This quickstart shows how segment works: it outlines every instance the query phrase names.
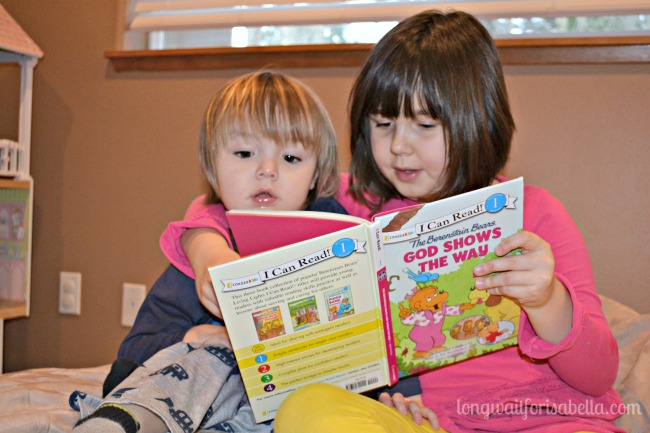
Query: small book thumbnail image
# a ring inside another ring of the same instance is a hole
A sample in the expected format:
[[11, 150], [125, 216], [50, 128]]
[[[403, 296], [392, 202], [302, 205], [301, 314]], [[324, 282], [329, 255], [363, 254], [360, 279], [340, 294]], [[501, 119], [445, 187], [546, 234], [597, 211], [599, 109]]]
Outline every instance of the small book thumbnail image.
[[288, 307], [292, 321], [293, 329], [296, 331], [320, 324], [320, 320], [315, 296], [309, 296], [301, 299], [289, 302]]
[[252, 313], [253, 319], [259, 340], [260, 341], [266, 340], [286, 334], [282, 315], [279, 306], [275, 306]]
[[354, 314], [354, 309], [351, 290], [349, 286], [344, 286], [344, 287], [324, 293], [325, 301], [328, 308], [328, 315], [329, 321], [333, 321], [345, 316], [349, 316]]

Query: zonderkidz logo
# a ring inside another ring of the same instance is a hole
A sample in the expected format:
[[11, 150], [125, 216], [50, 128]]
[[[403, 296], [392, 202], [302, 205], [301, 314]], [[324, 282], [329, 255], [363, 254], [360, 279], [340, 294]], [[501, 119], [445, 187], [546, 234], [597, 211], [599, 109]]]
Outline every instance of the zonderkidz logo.
[[227, 289], [228, 288], [233, 288], [241, 286], [246, 286], [254, 284], [260, 281], [260, 279], [258, 278], [250, 278], [250, 279], [239, 281], [231, 281], [226, 284]]
[[384, 235], [384, 241], [389, 242], [389, 241], [393, 241], [405, 238], [411, 238], [415, 236], [415, 230], [412, 229], [408, 229], [403, 231], [392, 233], [388, 235]]

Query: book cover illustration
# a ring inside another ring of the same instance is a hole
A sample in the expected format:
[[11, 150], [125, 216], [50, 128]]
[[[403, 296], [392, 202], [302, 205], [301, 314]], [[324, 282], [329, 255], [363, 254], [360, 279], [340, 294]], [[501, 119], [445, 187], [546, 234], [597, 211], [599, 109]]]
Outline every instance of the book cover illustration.
[[325, 301], [328, 308], [329, 321], [333, 321], [341, 318], [347, 316], [354, 314], [354, 308], [352, 298], [352, 294], [349, 286], [345, 286], [345, 287], [324, 293]]
[[281, 336], [286, 334], [281, 312], [279, 306], [273, 306], [273, 307], [254, 312], [251, 314], [253, 319], [259, 340], [262, 341]]
[[296, 331], [320, 324], [319, 313], [315, 296], [308, 296], [308, 297], [288, 302], [288, 308], [291, 316], [293, 329]]
[[428, 205], [419, 205], [396, 212], [377, 216], [383, 228], [390, 297], [390, 305], [398, 368], [401, 377], [410, 375], [502, 349], [517, 344], [520, 308], [511, 300], [474, 288], [473, 268], [481, 262], [495, 258], [494, 249], [502, 239], [521, 230], [523, 225], [523, 179], [519, 178]]

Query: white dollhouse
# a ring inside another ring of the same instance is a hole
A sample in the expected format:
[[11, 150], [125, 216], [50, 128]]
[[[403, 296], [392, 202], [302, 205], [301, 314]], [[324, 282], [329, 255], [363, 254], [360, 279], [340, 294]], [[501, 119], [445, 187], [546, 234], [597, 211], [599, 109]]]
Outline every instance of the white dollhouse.
[[[0, 374], [2, 373], [4, 320], [28, 316], [30, 299], [31, 247], [33, 183], [30, 173], [30, 152], [33, 70], [43, 53], [5, 9], [0, 4], [0, 67], [10, 64], [20, 65], [20, 93], [18, 134], [17, 141], [3, 136], [0, 129]], [[0, 101], [0, 115], [10, 109]]]

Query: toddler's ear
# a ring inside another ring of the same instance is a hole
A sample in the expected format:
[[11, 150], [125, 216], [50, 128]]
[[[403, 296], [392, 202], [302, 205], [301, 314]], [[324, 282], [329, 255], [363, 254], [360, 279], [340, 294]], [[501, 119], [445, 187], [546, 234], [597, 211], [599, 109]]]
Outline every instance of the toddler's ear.
[[309, 189], [311, 190], [315, 188], [317, 180], [318, 180], [318, 171], [316, 171], [313, 176]]

